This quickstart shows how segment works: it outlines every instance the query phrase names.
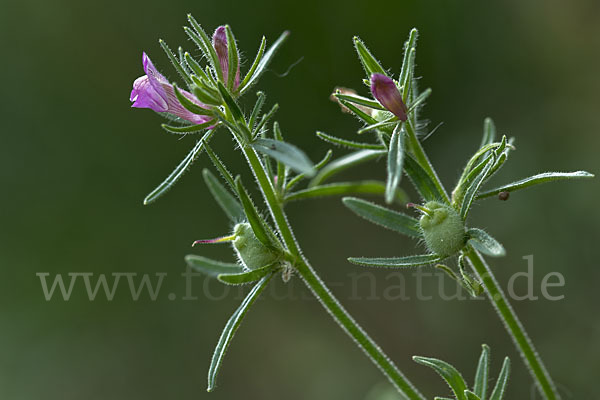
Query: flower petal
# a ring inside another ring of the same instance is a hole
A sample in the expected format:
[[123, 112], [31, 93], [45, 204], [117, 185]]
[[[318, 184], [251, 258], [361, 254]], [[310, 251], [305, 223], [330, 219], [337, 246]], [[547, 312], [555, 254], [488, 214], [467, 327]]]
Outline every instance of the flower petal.
[[407, 117], [406, 113], [407, 109], [402, 99], [402, 96], [396, 85], [392, 79], [382, 74], [374, 73], [371, 77], [371, 91], [373, 95], [378, 102], [402, 121], [406, 121]]

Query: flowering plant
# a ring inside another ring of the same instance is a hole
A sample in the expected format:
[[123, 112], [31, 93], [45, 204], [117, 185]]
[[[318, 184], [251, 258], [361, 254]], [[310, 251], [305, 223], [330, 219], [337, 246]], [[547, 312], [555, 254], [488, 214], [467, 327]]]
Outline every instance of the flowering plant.
[[[422, 145], [426, 136], [418, 113], [432, 90], [418, 90], [414, 73], [417, 33], [413, 28], [404, 47], [403, 64], [397, 80], [384, 68], [359, 38], [354, 38], [355, 47], [366, 74], [364, 81], [374, 98], [362, 97], [352, 90], [338, 89], [334, 96], [344, 110], [356, 116], [362, 123], [359, 133], [372, 132], [374, 141], [359, 142], [316, 132], [319, 138], [334, 145], [350, 149], [350, 153], [333, 160], [331, 149], [314, 165], [301, 149], [287, 142], [277, 122], [268, 126], [279, 106], [275, 105], [267, 112], [262, 111], [266, 97], [261, 91], [250, 113], [244, 113], [237, 100], [254, 86], [288, 35], [286, 31], [267, 49], [264, 36], [253, 63], [242, 79], [240, 73], [240, 58], [235, 37], [229, 26], [218, 27], [211, 39], [192, 16], [188, 16], [190, 26], [184, 30], [201, 52], [207, 65], [203, 66], [180, 47], [176, 55], [162, 40], [161, 46], [187, 87], [183, 90], [159, 73], [144, 52], [143, 57], [144, 75], [135, 80], [130, 98], [133, 107], [153, 109], [176, 124], [162, 126], [168, 132], [178, 134], [201, 133], [196, 145], [168, 177], [143, 200], [147, 204], [153, 202], [174, 185], [203, 150], [220, 175], [221, 180], [208, 170], [203, 171], [206, 185], [233, 225], [231, 232], [215, 239], [198, 240], [194, 244], [231, 243], [238, 262], [224, 262], [189, 254], [185, 260], [193, 268], [226, 284], [249, 284], [252, 288], [228, 321], [217, 344], [208, 372], [208, 391], [213, 390], [224, 355], [244, 316], [273, 277], [279, 274], [286, 282], [298, 275], [339, 325], [380, 369], [400, 393], [412, 400], [425, 398], [344, 308], [319, 277], [302, 252], [284, 212], [285, 203], [317, 197], [367, 193], [384, 196], [386, 207], [355, 197], [343, 197], [343, 204], [359, 216], [384, 227], [421, 240], [427, 248], [426, 254], [394, 257], [350, 257], [349, 262], [370, 267], [398, 268], [436, 266], [457, 281], [473, 296], [486, 293], [527, 365], [540, 393], [547, 399], [560, 399], [559, 394], [540, 357], [482, 255], [497, 257], [505, 254], [504, 246], [482, 229], [467, 227], [467, 218], [472, 205], [479, 200], [496, 195], [505, 201], [511, 192], [541, 183], [563, 179], [588, 178], [594, 176], [583, 171], [565, 173], [547, 172], [489, 189], [483, 187], [504, 164], [514, 148], [513, 140], [503, 136], [498, 140], [492, 119], [485, 119], [483, 139], [466, 165], [450, 195], [440, 180]], [[489, 348], [484, 345], [471, 391], [460, 373], [450, 364], [433, 358], [415, 357], [416, 362], [431, 367], [447, 381], [456, 400], [500, 400], [504, 395], [510, 365], [507, 358], [491, 395], [487, 396]], [[235, 176], [210, 147], [210, 139], [217, 130], [229, 131], [252, 172], [269, 216], [262, 216], [239, 175]], [[387, 158], [387, 176], [385, 182], [374, 180], [326, 182], [342, 171], [380, 157]], [[402, 175], [407, 175], [421, 199], [421, 203], [407, 202], [407, 195], [400, 187]], [[418, 218], [390, 207], [400, 202], [422, 214]], [[442, 263], [453, 257], [458, 260], [458, 271]], [[305, 188], [296, 189], [304, 181]]]

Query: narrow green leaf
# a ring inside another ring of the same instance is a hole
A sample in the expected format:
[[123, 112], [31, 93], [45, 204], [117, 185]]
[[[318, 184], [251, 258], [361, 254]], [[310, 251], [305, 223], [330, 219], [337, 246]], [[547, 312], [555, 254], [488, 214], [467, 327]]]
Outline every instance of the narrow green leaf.
[[353, 39], [356, 50], [360, 60], [367, 75], [368, 79], [370, 79], [372, 74], [377, 73], [387, 75], [386, 71], [383, 68], [367, 48], [363, 41], [358, 37], [356, 35]]
[[383, 155], [387, 153], [385, 150], [359, 150], [359, 151], [348, 154], [333, 161], [324, 167], [312, 180], [309, 184], [309, 187], [317, 186], [330, 177], [347, 169]]
[[277, 263], [273, 263], [266, 266], [248, 271], [241, 272], [237, 273], [223, 273], [218, 275], [217, 279], [223, 283], [233, 285], [240, 285], [254, 282], [262, 278], [268, 274], [273, 271]]
[[466, 399], [467, 400], [482, 400], [481, 398], [474, 393], [468, 390], [465, 390], [464, 392]]
[[206, 80], [210, 79], [208, 77], [198, 62], [193, 58], [189, 52], [185, 52], [183, 57], [189, 69], [196, 75]]
[[482, 348], [482, 352], [478, 362], [478, 366], [476, 371], [474, 384], [473, 389], [474, 393], [482, 399], [485, 400], [487, 395], [487, 391], [489, 375], [489, 357], [490, 347], [483, 343]]
[[378, 144], [362, 143], [343, 139], [323, 133], [318, 131], [316, 135], [321, 139], [332, 144], [349, 148], [358, 149], [383, 150], [385, 150], [385, 146]]
[[270, 111], [262, 116], [260, 122], [254, 128], [252, 135], [253, 139], [259, 136], [264, 126], [273, 116], [277, 110], [278, 110], [279, 106], [278, 104], [274, 104]]
[[496, 137], [496, 128], [494, 123], [492, 119], [488, 117], [484, 120], [483, 134], [482, 141], [480, 147], [480, 148], [490, 144], [494, 142]]
[[209, 87], [205, 80], [194, 75], [192, 75], [191, 78], [194, 83], [191, 88], [191, 90], [195, 97], [201, 102], [208, 105], [220, 106], [222, 103], [216, 90], [213, 94], [213, 89]]
[[418, 31], [415, 27], [410, 31], [408, 40], [404, 43], [404, 50], [403, 61], [399, 78], [399, 82], [401, 87], [406, 85], [409, 78], [413, 71], [414, 65], [414, 57], [413, 59], [413, 63], [410, 62], [410, 57], [411, 49], [416, 48], [416, 44], [418, 37]]
[[205, 150], [209, 156], [209, 157], [223, 178], [229, 185], [233, 192], [236, 192], [236, 188], [233, 177], [226, 167], [221, 161], [217, 155], [216, 155], [208, 144], [205, 144]]
[[420, 229], [418, 220], [410, 216], [378, 205], [361, 199], [351, 197], [347, 197], [342, 200], [345, 206], [361, 217], [371, 222], [411, 237], [421, 238], [422, 234]]
[[343, 106], [347, 108], [355, 115], [364, 122], [369, 125], [373, 125], [377, 123], [377, 120], [374, 118], [369, 114], [363, 110], [347, 101], [342, 99], [339, 99], [339, 103]]
[[252, 131], [253, 129], [254, 131], [254, 126], [259, 115], [265, 102], [266, 96], [263, 92], [259, 91], [255, 94], [257, 95], [257, 100], [254, 106], [248, 121], [248, 125]]
[[497, 188], [481, 192], [478, 194], [477, 199], [481, 199], [487, 197], [494, 196], [503, 191], [510, 192], [543, 183], [566, 179], [594, 178], [594, 174], [584, 171], [577, 171], [575, 172], [548, 172], [539, 174], [517, 181], [507, 184]]
[[239, 307], [233, 314], [228, 321], [220, 337], [214, 352], [210, 365], [208, 376], [208, 392], [213, 391], [216, 385], [216, 378], [222, 363], [224, 356], [233, 337], [240, 325], [243, 318], [252, 304], [254, 303], [266, 286], [273, 274], [269, 274], [261, 279], [252, 289], [248, 294]]
[[243, 113], [236, 102], [231, 96], [229, 92], [223, 85], [221, 82], [217, 82], [217, 86], [220, 94], [227, 107], [231, 113], [232, 117], [238, 124], [243, 125], [245, 124]]
[[441, 260], [443, 258], [435, 254], [427, 254], [425, 255], [407, 256], [403, 257], [389, 258], [376, 258], [354, 257], [348, 258], [348, 261], [355, 264], [365, 266], [380, 267], [401, 268], [418, 266], [429, 265]]
[[244, 268], [238, 264], [234, 263], [230, 263], [213, 260], [208, 258], [196, 255], [188, 255], [184, 258], [189, 267], [210, 277], [216, 277], [221, 274], [235, 274], [244, 272]]
[[507, 384], [510, 373], [510, 361], [507, 356], [504, 360], [502, 368], [493, 391], [492, 392], [489, 400], [502, 400]]
[[214, 116], [214, 113], [210, 109], [206, 109], [200, 106], [193, 102], [186, 96], [180, 91], [176, 84], [173, 84], [174, 91], [177, 99], [182, 106], [187, 110], [194, 114], [210, 116]]
[[419, 364], [427, 366], [433, 369], [445, 380], [452, 390], [457, 400], [466, 400], [465, 391], [467, 388], [465, 381], [459, 372], [450, 364], [440, 360], [432, 358], [413, 356], [413, 360]]
[[360, 135], [370, 131], [372, 131], [383, 128], [389, 127], [398, 123], [398, 118], [393, 115], [388, 118], [384, 120], [371, 125], [369, 125], [365, 127], [360, 129], [357, 133]]
[[242, 83], [240, 93], [244, 93], [249, 88], [257, 82], [260, 77], [264, 72], [275, 54], [287, 38], [289, 35], [289, 31], [284, 31], [264, 55], [260, 60], [252, 75], [248, 79], [248, 75], [244, 80], [245, 82]]
[[399, 83], [402, 91], [402, 97], [405, 103], [408, 101], [409, 94], [412, 89], [411, 87], [413, 80], [412, 78], [414, 74], [414, 67], [416, 56], [416, 48], [412, 47], [409, 51], [408, 56], [408, 74], [400, 79]]
[[402, 128], [403, 124], [398, 124], [392, 135], [389, 147], [387, 163], [387, 176], [385, 196], [385, 201], [389, 204], [393, 202], [402, 175], [404, 159], [404, 144], [406, 135], [404, 129]]
[[224, 187], [221, 184], [218, 180], [208, 169], [203, 169], [203, 175], [205, 182], [211, 193], [219, 205], [223, 210], [231, 221], [235, 223], [243, 221], [246, 218], [242, 207], [235, 197]]
[[181, 77], [187, 84], [191, 83], [189, 75], [187, 74], [182, 65], [177, 59], [177, 58], [170, 48], [168, 46], [164, 40], [159, 39], [159, 43], [161, 47], [166, 54], [170, 61]]
[[420, 107], [431, 94], [433, 89], [429, 88], [427, 89], [421, 93], [416, 98], [409, 106], [407, 113], [410, 113]]
[[439, 192], [437, 187], [432, 179], [416, 160], [407, 151], [404, 164], [404, 170], [407, 175], [422, 198], [426, 201], [438, 201], [445, 197]]
[[271, 237], [265, 227], [266, 223], [260, 215], [242, 184], [240, 176], [235, 179], [236, 188], [246, 216], [257, 239], [266, 246], [270, 248], [274, 248], [274, 243], [272, 242]]
[[[330, 184], [320, 185], [290, 193], [285, 197], [284, 201], [287, 202], [307, 199], [312, 198], [354, 194], [373, 194], [380, 195], [385, 192], [385, 185], [379, 181], [367, 181], [343, 182], [338, 182]], [[396, 193], [396, 198], [399, 203], [405, 202], [408, 198], [405, 192], [400, 189]]]
[[234, 91], [234, 86], [235, 78], [238, 68], [239, 62], [239, 58], [236, 41], [233, 33], [229, 25], [225, 26], [226, 31], [228, 54], [228, 75], [227, 86], [230, 90]]
[[[315, 171], [319, 171], [322, 168], [328, 163], [331, 158], [333, 153], [331, 149], [329, 150], [328, 150], [324, 157], [314, 166]], [[298, 182], [307, 177], [303, 174], [299, 174], [289, 181], [285, 187], [285, 192], [287, 192], [291, 190]]]
[[197, 132], [201, 131], [205, 131], [209, 127], [217, 125], [216, 121], [212, 120], [202, 124], [182, 126], [173, 126], [165, 124], [161, 124], [161, 128], [165, 130], [170, 133], [177, 134], [184, 134]]
[[210, 62], [213, 70], [222, 82], [223, 77], [218, 57], [212, 43], [212, 41], [191, 14], [188, 14], [188, 20], [194, 30], [184, 26], [184, 30], [189, 37], [194, 41]]
[[466, 221], [467, 216], [473, 202], [478, 191], [488, 174], [494, 164], [494, 156], [492, 153], [486, 160], [485, 168], [481, 171], [479, 175], [471, 182], [467, 189], [463, 200], [461, 205], [460, 214], [462, 219]]
[[258, 151], [268, 155], [276, 160], [281, 162], [297, 172], [305, 174], [307, 176], [314, 176], [315, 173], [313, 164], [308, 158], [305, 153], [295, 146], [285, 142], [271, 139], [267, 139], [261, 138], [252, 143], [252, 147]]
[[492, 237], [486, 232], [480, 229], [476, 228], [471, 228], [466, 232], [469, 238], [468, 243], [474, 247], [477, 250], [484, 254], [495, 257], [499, 257], [503, 256], [507, 253], [504, 248], [497, 240]]
[[144, 205], [150, 204], [169, 190], [181, 177], [187, 170], [195, 160], [202, 149], [206, 141], [207, 143], [214, 131], [210, 130], [205, 133], [205, 134], [196, 144], [192, 150], [187, 155], [168, 177], [144, 199]]
[[334, 96], [340, 100], [341, 100], [368, 107], [372, 109], [381, 110], [387, 110], [380, 105], [380, 103], [375, 100], [363, 97], [358, 95], [354, 95], [344, 94], [337, 91]]
[[243, 90], [247, 84], [249, 80], [254, 74], [263, 56], [265, 50], [266, 44], [266, 40], [265, 36], [263, 36], [256, 56], [248, 72], [240, 84], [238, 90]]

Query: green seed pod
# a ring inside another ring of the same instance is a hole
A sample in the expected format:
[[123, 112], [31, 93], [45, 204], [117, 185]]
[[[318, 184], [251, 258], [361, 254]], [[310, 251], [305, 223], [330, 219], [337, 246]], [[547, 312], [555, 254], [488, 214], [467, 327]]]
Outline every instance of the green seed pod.
[[426, 244], [429, 250], [441, 256], [449, 256], [458, 252], [464, 246], [466, 241], [465, 226], [459, 214], [451, 207], [434, 201], [430, 201], [424, 205], [424, 209], [429, 210], [420, 218], [420, 224]]
[[279, 254], [268, 248], [257, 239], [249, 223], [236, 223], [233, 234], [237, 237], [233, 241], [233, 246], [241, 263], [247, 268], [251, 270], [263, 267], [273, 263], [279, 259]]

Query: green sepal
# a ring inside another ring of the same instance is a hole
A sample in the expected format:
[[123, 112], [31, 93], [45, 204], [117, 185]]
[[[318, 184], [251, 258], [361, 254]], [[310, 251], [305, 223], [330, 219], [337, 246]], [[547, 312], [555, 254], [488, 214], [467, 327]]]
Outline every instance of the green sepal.
[[192, 92], [198, 100], [204, 104], [216, 106], [221, 106], [222, 102], [219, 98], [217, 91], [210, 87], [204, 78], [200, 78], [194, 75], [191, 76], [193, 83], [191, 90]]
[[373, 117], [356, 106], [345, 100], [341, 99], [338, 99], [339, 103], [343, 106], [349, 109], [355, 115], [364, 122], [369, 125], [377, 124], [377, 120], [373, 118]]
[[253, 84], [255, 84], [260, 77], [264, 72], [275, 54], [287, 38], [289, 35], [289, 31], [284, 31], [269, 49], [263, 54], [265, 55], [261, 57], [259, 62], [251, 76], [248, 74], [240, 85], [239, 93], [243, 93], [249, 89]]
[[469, 390], [465, 390], [464, 393], [466, 400], [482, 400], [481, 398], [474, 393]]
[[305, 176], [314, 176], [315, 172], [314, 167], [312, 163], [305, 154], [305, 153], [295, 146], [285, 142], [271, 139], [259, 138], [252, 143], [252, 147], [256, 150], [269, 156], [281, 162], [297, 172], [305, 174]]
[[479, 359], [474, 381], [473, 390], [474, 394], [480, 398], [484, 400], [486, 399], [488, 384], [489, 374], [489, 357], [490, 347], [483, 343], [482, 348], [482, 352]]
[[398, 124], [393, 133], [389, 144], [387, 164], [387, 175], [385, 196], [385, 200], [388, 204], [392, 203], [395, 197], [396, 191], [399, 185], [402, 175], [404, 159], [405, 144], [405, 138], [406, 134], [403, 128], [404, 124]]
[[245, 219], [244, 211], [242, 207], [235, 197], [228, 191], [208, 169], [203, 169], [203, 175], [205, 182], [211, 193], [219, 205], [223, 210], [231, 221], [235, 223], [239, 222]]
[[488, 117], [484, 120], [483, 134], [482, 141], [481, 140], [480, 148], [493, 143], [495, 141], [496, 135], [496, 128], [494, 123], [492, 119]]
[[191, 14], [188, 14], [188, 20], [193, 29], [193, 30], [184, 26], [184, 30], [188, 36], [192, 39], [210, 62], [213, 70], [216, 74], [219, 80], [223, 80], [222, 70], [221, 72], [220, 63], [216, 51], [212, 45], [212, 41]]
[[274, 269], [280, 262], [276, 262], [266, 266], [248, 271], [245, 271], [237, 273], [223, 273], [218, 275], [217, 278], [220, 282], [231, 285], [241, 285], [254, 282], [262, 278], [274, 270]]
[[510, 192], [525, 188], [539, 184], [549, 182], [560, 180], [570, 179], [593, 178], [595, 175], [585, 171], [577, 171], [575, 172], [548, 172], [535, 175], [489, 190], [483, 191], [478, 194], [477, 199], [480, 199], [496, 195], [503, 191]]
[[493, 391], [492, 392], [489, 400], [502, 400], [506, 388], [510, 373], [510, 361], [508, 357], [505, 357], [502, 368]]
[[359, 150], [339, 158], [331, 162], [327, 165], [313, 178], [309, 184], [309, 187], [317, 186], [330, 177], [349, 168], [383, 155], [387, 153], [385, 150]]
[[[367, 181], [339, 182], [315, 186], [287, 194], [284, 199], [285, 202], [301, 200], [312, 198], [336, 196], [354, 194], [366, 194], [381, 195], [385, 193], [385, 183], [378, 181], [365, 180]], [[398, 203], [404, 203], [408, 198], [406, 194], [402, 189], [397, 189], [395, 198]]]
[[358, 130], [357, 133], [360, 135], [370, 131], [379, 130], [377, 129], [387, 128], [395, 125], [398, 123], [398, 119], [395, 115], [391, 115], [390, 117], [371, 125], [369, 125], [365, 127]]
[[159, 43], [161, 47], [166, 54], [170, 61], [181, 77], [187, 84], [191, 84], [190, 78], [180, 62], [164, 40], [159, 39]]
[[260, 215], [242, 184], [240, 175], [235, 178], [236, 189], [247, 219], [256, 237], [262, 244], [271, 249], [277, 247], [274, 241], [274, 235], [269, 232], [266, 227], [266, 222]]
[[266, 95], [262, 91], [258, 91], [256, 94], [257, 96], [257, 100], [255, 104], [248, 120], [248, 127], [252, 130], [254, 130], [254, 127], [256, 123], [256, 120], [261, 111], [263, 106], [266, 99]]
[[463, 220], [466, 220], [469, 211], [474, 200], [476, 195], [487, 176], [494, 164], [494, 154], [491, 154], [484, 160], [485, 166], [476, 178], [472, 180], [469, 185], [465, 192], [465, 194], [461, 204], [460, 211], [460, 215]]
[[233, 177], [226, 167], [221, 161], [218, 156], [214, 153], [211, 147], [207, 144], [205, 144], [205, 150], [212, 162], [215, 167], [216, 167], [220, 174], [230, 187], [232, 191], [236, 192], [236, 188]]
[[357, 95], [352, 95], [344, 94], [337, 92], [333, 95], [339, 100], [344, 100], [356, 104], [368, 107], [372, 109], [381, 110], [386, 110], [380, 103], [375, 100], [367, 98]]
[[425, 255], [421, 255], [389, 258], [376, 258], [354, 257], [347, 258], [350, 262], [358, 265], [375, 267], [398, 268], [402, 268], [427, 265], [432, 264], [442, 259], [443, 258], [436, 254], [429, 254]]
[[468, 243], [481, 253], [494, 257], [499, 257], [504, 256], [506, 252], [503, 246], [499, 242], [486, 232], [480, 229], [476, 228], [471, 228], [467, 230], [468, 239]]
[[225, 25], [226, 35], [227, 39], [228, 59], [228, 79], [226, 83], [229, 90], [233, 91], [234, 89], [235, 78], [237, 71], [239, 63], [239, 55], [235, 38], [233, 33], [229, 25]]
[[377, 73], [387, 75], [386, 71], [383, 68], [367, 48], [363, 41], [359, 37], [355, 36], [353, 39], [356, 51], [365, 71], [367, 75], [368, 79], [370, 79], [372, 74]]
[[184, 95], [180, 91], [176, 84], [173, 84], [174, 92], [179, 103], [187, 110], [194, 114], [201, 115], [210, 116], [214, 116], [213, 110], [203, 108], [193, 102], [188, 98]]
[[362, 143], [343, 139], [323, 133], [318, 131], [316, 134], [319, 138], [329, 143], [340, 146], [353, 149], [358, 149], [381, 150], [385, 150], [385, 146], [381, 144]]
[[429, 175], [413, 157], [410, 153], [407, 152], [404, 162], [404, 171], [424, 201], [438, 201], [444, 198], [444, 195], [440, 193], [434, 182]]
[[180, 163], [162, 183], [149, 194], [148, 194], [144, 200], [144, 205], [150, 204], [169, 190], [181, 177], [187, 170], [195, 160], [203, 148], [206, 141], [207, 143], [214, 131], [209, 129], [204, 135]]
[[465, 268], [464, 263], [464, 256], [461, 254], [458, 259], [458, 265], [461, 276], [459, 282], [469, 293], [473, 298], [477, 297], [483, 293], [484, 289], [482, 283], [468, 273]]
[[197, 132], [201, 131], [205, 131], [208, 127], [214, 126], [218, 124], [214, 119], [209, 121], [202, 124], [193, 125], [179, 126], [173, 126], [165, 124], [161, 124], [161, 128], [170, 133], [177, 134], [184, 134]]
[[270, 279], [274, 275], [268, 274], [261, 279], [251, 290], [240, 305], [229, 319], [220, 337], [216, 347], [210, 364], [208, 376], [208, 384], [207, 391], [213, 391], [216, 385], [216, 379], [223, 360], [223, 358], [233, 337], [240, 325], [243, 318], [249, 309], [256, 300], [267, 285]]
[[217, 82], [217, 87], [220, 95], [231, 114], [236, 123], [240, 125], [245, 125], [245, 122], [243, 114], [237, 103], [231, 96], [229, 92], [221, 82]]
[[262, 116], [260, 121], [253, 129], [252, 134], [252, 138], [257, 138], [263, 132], [261, 132], [264, 126], [273, 116], [280, 106], [276, 103], [272, 107], [270, 111]]
[[242, 80], [238, 89], [240, 91], [246, 86], [249, 80], [254, 74], [264, 54], [266, 46], [266, 40], [265, 36], [263, 36], [256, 56], [249, 70], [245, 76]]
[[443, 378], [453, 391], [457, 400], [466, 400], [465, 392], [468, 388], [461, 374], [450, 364], [440, 360], [432, 358], [413, 356], [413, 360], [418, 363], [429, 367], [433, 369]]
[[422, 235], [419, 225], [419, 221], [417, 219], [407, 215], [378, 205], [361, 199], [350, 197], [346, 197], [342, 200], [345, 206], [359, 216], [373, 223], [408, 236], [421, 239]]
[[213, 260], [202, 256], [194, 255], [189, 255], [185, 256], [185, 261], [189, 267], [210, 277], [216, 277], [221, 274], [236, 274], [244, 272], [244, 268], [240, 265], [235, 263], [230, 263]]
[[414, 67], [416, 48], [416, 44], [418, 36], [418, 31], [415, 27], [410, 31], [408, 40], [404, 43], [404, 50], [403, 61], [399, 78], [399, 86], [404, 89], [402, 92], [403, 96], [403, 100], [406, 101], [410, 83], [412, 78], [414, 75]]
[[201, 78], [205, 80], [209, 80], [208, 76], [202, 68], [200, 64], [193, 58], [189, 52], [185, 52], [183, 57], [189, 69], [196, 75]]

